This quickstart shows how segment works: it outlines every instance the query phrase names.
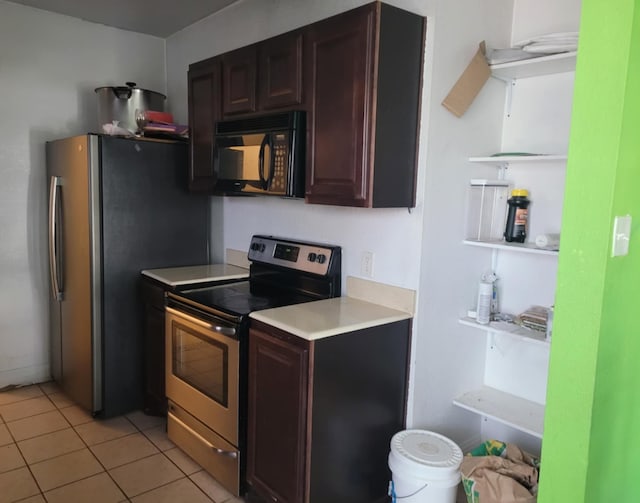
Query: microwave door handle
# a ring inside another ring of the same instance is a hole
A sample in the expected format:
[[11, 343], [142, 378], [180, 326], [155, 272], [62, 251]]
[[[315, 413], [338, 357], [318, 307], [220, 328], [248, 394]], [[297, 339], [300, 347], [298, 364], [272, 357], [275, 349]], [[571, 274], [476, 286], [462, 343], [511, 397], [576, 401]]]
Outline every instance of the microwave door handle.
[[[211, 181], [211, 185], [215, 190], [217, 183], [218, 179], [219, 161], [219, 148], [216, 141], [215, 129], [211, 136], [211, 158], [211, 174], [212, 172]], [[191, 174], [195, 177], [195, 173]]]
[[270, 140], [270, 136], [267, 132], [264, 137], [261, 144], [259, 152], [259, 167], [258, 172], [261, 185], [264, 190], [266, 190], [268, 186], [268, 181], [264, 175], [264, 159], [265, 147], [269, 144]]
[[275, 152], [273, 146], [273, 135], [269, 134], [268, 136], [269, 156], [269, 174], [267, 178], [266, 189], [270, 186], [273, 180], [275, 173]]

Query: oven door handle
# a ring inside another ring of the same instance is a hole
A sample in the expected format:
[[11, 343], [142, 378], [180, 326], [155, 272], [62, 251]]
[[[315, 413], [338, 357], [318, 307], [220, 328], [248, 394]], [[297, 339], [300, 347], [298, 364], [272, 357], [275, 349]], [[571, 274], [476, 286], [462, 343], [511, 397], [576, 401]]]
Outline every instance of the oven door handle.
[[237, 458], [239, 454], [235, 451], [230, 451], [226, 450], [216, 447], [201, 435], [189, 426], [174, 415], [172, 413], [172, 419], [185, 429], [202, 443], [209, 448], [219, 455], [226, 456], [232, 458]]
[[215, 325], [204, 321], [177, 310], [170, 307], [165, 307], [167, 312], [174, 315], [178, 317], [184, 318], [193, 323], [211, 330], [222, 335], [233, 337], [236, 335], [236, 329], [232, 327], [227, 326]]

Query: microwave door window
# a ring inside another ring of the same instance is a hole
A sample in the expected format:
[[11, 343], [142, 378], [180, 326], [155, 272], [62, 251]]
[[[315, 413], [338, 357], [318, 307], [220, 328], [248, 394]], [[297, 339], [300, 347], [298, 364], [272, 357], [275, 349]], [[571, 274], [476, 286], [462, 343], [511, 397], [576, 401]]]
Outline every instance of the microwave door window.
[[259, 162], [261, 145], [264, 138], [264, 134], [248, 134], [239, 136], [218, 138], [217, 142], [218, 146], [219, 163], [218, 168], [218, 175], [221, 180], [236, 181], [242, 181], [249, 185], [260, 187]]
[[245, 152], [241, 147], [228, 147], [220, 150], [220, 164], [219, 177], [222, 179], [237, 180], [241, 179], [241, 175], [243, 171], [242, 167], [244, 162]]

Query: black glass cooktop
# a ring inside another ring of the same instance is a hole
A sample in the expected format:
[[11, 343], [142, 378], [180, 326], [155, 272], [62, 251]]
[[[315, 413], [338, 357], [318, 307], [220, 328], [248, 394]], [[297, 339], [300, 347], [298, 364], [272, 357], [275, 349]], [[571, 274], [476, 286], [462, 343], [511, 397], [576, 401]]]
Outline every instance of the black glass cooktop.
[[185, 290], [178, 293], [178, 297], [184, 297], [201, 306], [215, 309], [234, 316], [244, 316], [254, 311], [308, 302], [317, 298], [297, 292], [270, 288], [268, 294], [262, 292], [248, 281], [229, 284], [198, 289]]

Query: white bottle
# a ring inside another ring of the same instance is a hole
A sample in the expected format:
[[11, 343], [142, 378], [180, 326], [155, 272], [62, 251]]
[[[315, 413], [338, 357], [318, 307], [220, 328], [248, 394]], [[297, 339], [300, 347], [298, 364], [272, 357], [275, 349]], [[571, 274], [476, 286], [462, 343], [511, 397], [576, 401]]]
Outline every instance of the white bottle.
[[493, 283], [481, 281], [479, 284], [476, 314], [476, 321], [481, 324], [487, 324], [490, 322], [491, 312], [491, 308], [493, 293]]

